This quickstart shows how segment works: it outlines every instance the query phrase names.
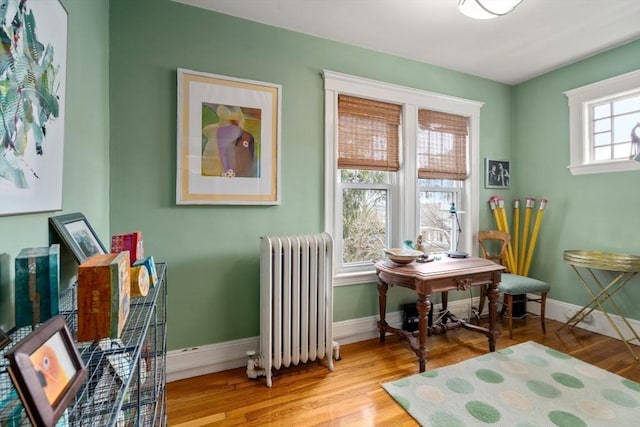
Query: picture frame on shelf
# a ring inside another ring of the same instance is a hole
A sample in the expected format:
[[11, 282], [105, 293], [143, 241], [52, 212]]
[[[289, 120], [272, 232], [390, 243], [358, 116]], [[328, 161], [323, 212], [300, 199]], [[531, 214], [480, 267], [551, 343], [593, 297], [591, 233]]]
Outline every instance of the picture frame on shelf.
[[506, 189], [510, 188], [510, 181], [512, 170], [511, 171], [510, 161], [506, 160], [496, 160], [485, 158], [485, 188]]
[[49, 222], [62, 241], [69, 249], [73, 254], [77, 262], [81, 264], [90, 257], [96, 254], [104, 254], [108, 253], [105, 247], [84, 215], [80, 212], [50, 217]]
[[64, 318], [59, 315], [45, 322], [7, 352], [5, 356], [9, 362], [8, 370], [12, 381], [17, 390], [29, 418], [33, 425], [48, 427], [53, 427], [61, 417], [74, 398], [86, 378], [86, 369]]
[[178, 68], [177, 73], [177, 158], [176, 205], [217, 205], [280, 205], [281, 186], [280, 151], [281, 85], [200, 72]]
[[61, 210], [63, 187], [63, 162], [65, 126], [67, 57], [68, 14], [60, 0], [27, 2], [13, 0], [3, 3], [3, 17], [0, 27], [3, 33], [10, 36], [4, 40], [6, 52], [10, 51], [11, 63], [19, 66], [3, 67], [3, 95], [0, 101], [0, 108], [3, 113], [2, 144], [0, 148], [0, 216]]

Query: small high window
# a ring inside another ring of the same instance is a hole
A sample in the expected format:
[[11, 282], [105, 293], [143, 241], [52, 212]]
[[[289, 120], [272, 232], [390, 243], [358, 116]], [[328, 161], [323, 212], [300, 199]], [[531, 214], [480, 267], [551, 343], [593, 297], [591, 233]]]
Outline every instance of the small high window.
[[640, 149], [633, 135], [640, 125], [640, 70], [564, 92], [569, 101], [570, 121], [570, 163], [569, 168], [572, 174], [583, 174], [634, 170], [640, 168], [640, 163], [632, 161]]

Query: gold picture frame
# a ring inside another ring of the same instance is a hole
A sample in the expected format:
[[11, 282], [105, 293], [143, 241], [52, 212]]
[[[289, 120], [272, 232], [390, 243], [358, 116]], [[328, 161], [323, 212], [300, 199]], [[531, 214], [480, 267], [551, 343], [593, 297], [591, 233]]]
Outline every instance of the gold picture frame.
[[178, 104], [177, 113], [177, 157], [176, 204], [214, 205], [218, 204], [259, 205], [280, 205], [281, 192], [280, 149], [281, 85], [242, 79], [182, 69], [177, 69]]

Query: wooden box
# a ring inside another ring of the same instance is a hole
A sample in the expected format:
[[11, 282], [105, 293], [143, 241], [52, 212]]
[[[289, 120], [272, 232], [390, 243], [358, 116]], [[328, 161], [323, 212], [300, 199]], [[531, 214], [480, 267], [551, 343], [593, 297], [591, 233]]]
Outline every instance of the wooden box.
[[19, 327], [39, 324], [59, 314], [60, 259], [60, 244], [55, 244], [48, 247], [25, 248], [21, 250], [15, 260], [15, 318], [16, 326]]
[[119, 253], [125, 251], [129, 251], [130, 257], [130, 265], [144, 257], [144, 248], [142, 234], [139, 230], [134, 232], [125, 234], [117, 234], [112, 236], [111, 243], [111, 253]]
[[130, 276], [129, 253], [125, 251], [117, 254], [102, 254], [94, 255], [78, 267], [78, 288], [77, 292], [78, 310], [78, 341], [90, 341], [105, 338], [118, 338], [121, 334], [129, 312], [130, 298]]

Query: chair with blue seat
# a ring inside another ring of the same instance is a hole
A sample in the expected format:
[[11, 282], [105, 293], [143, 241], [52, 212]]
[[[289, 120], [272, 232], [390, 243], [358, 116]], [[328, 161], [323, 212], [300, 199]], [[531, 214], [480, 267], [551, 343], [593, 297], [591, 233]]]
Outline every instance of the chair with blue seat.
[[[540, 313], [541, 325], [543, 333], [546, 333], [545, 320], [545, 314], [546, 298], [551, 286], [548, 283], [532, 278], [515, 274], [511, 274], [508, 271], [502, 274], [501, 282], [498, 286], [498, 291], [504, 295], [504, 302], [508, 320], [509, 335], [512, 339], [513, 311], [513, 299], [515, 295], [525, 295], [525, 301], [530, 301], [540, 303]], [[511, 239], [509, 232], [494, 230], [478, 231], [478, 240], [483, 257], [498, 263], [504, 265], [503, 261], [506, 256], [507, 247]], [[487, 293], [487, 286], [482, 286], [479, 305], [479, 313], [481, 313], [483, 308]], [[532, 294], [538, 294], [539, 296], [531, 297]]]

